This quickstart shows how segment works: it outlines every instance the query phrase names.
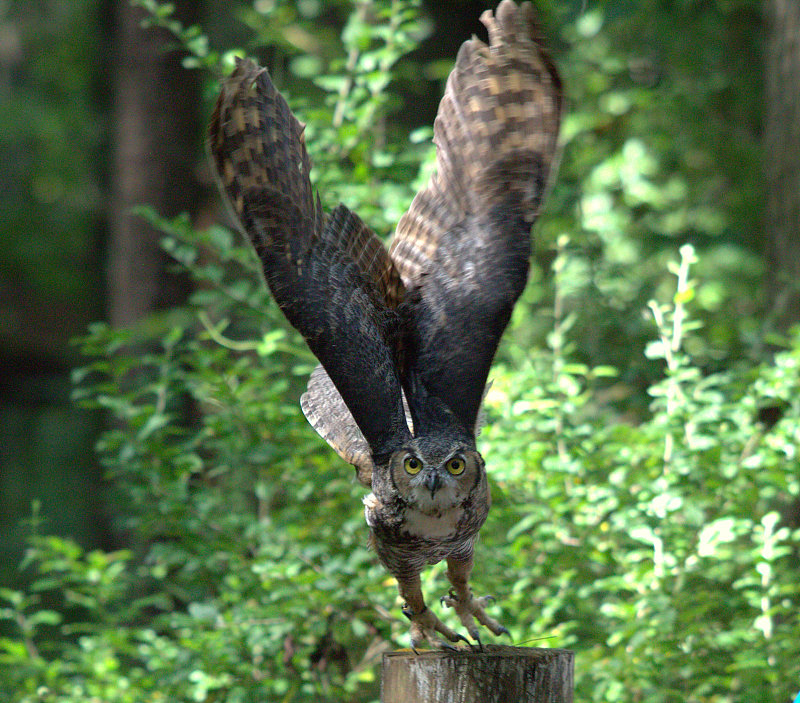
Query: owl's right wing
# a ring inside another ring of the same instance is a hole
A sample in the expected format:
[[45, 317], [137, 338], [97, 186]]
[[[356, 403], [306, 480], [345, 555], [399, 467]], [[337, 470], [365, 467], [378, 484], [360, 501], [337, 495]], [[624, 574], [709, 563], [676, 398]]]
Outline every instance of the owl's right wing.
[[397, 357], [399, 324], [396, 302], [402, 295], [402, 285], [383, 245], [358, 217], [341, 204], [327, 219], [312, 191], [309, 176], [311, 166], [303, 138], [303, 129], [265, 71], [249, 61], [238, 61], [235, 71], [223, 84], [209, 127], [210, 150], [223, 188], [241, 224], [262, 261], [266, 281], [282, 312], [303, 337], [323, 366], [373, 455], [389, 454], [410, 436], [402, 403]]

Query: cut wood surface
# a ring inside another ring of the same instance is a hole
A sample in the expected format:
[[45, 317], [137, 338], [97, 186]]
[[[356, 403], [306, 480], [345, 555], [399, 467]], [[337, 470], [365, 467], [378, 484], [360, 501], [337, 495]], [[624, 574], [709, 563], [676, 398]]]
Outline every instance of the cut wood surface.
[[485, 645], [482, 652], [476, 649], [454, 652], [424, 651], [417, 654], [409, 650], [390, 652], [383, 655], [381, 687], [381, 703], [573, 703], [573, 653], [567, 650]]

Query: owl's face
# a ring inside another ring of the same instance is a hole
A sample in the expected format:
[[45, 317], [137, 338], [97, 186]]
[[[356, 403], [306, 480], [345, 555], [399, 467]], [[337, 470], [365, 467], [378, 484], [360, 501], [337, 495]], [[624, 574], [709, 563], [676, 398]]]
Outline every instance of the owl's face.
[[395, 489], [408, 505], [426, 514], [436, 514], [462, 504], [485, 478], [484, 462], [479, 453], [473, 448], [456, 441], [443, 447], [437, 443], [428, 442], [423, 438], [415, 438], [408, 447], [394, 453], [390, 461], [390, 473]]

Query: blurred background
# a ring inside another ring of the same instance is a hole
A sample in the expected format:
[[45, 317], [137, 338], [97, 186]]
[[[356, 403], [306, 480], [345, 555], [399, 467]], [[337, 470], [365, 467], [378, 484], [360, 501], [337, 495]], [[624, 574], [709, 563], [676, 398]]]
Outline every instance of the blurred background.
[[[0, 463], [0, 583], [18, 584], [26, 579], [18, 566], [32, 522], [89, 548], [115, 549], [129, 544], [94, 447], [108, 420], [99, 410], [78, 408], [72, 401], [72, 370], [84, 363], [73, 340], [99, 319], [143, 336], [148, 323], [186, 301], [195, 285], [159, 244], [162, 234], [136, 207], [145, 203], [164, 219], [185, 213], [198, 232], [227, 219], [206, 161], [204, 135], [222, 66], [231, 66], [227, 50], [237, 47], [266, 65], [309, 123], [331, 87], [318, 79], [335, 67], [344, 75], [356, 58], [339, 39], [356, 29], [350, 12], [370, 13], [370, 3], [310, 0], [179, 0], [167, 6], [145, 0], [0, 0]], [[561, 173], [538, 228], [532, 282], [510, 333], [523, 349], [549, 344], [554, 303], [569, 322], [572, 357], [590, 367], [609, 365], [620, 374], [603, 386], [601, 403], [633, 425], [649, 412], [647, 392], [664, 365], [644, 353], [655, 332], [645, 314], [649, 300], [671, 300], [675, 280], [667, 267], [683, 244], [695, 250], [693, 305], [703, 335], [687, 340], [696, 365], [705, 374], [765, 363], [788, 344], [790, 328], [800, 320], [800, 9], [796, 0], [539, 0], [536, 4], [564, 81], [568, 106]], [[473, 34], [486, 37], [477, 17], [496, 3], [476, 0], [425, 0], [411, 38], [416, 46], [392, 65], [379, 141], [426, 150], [437, 105], [459, 45]], [[403, 207], [374, 202], [374, 212], [360, 213], [386, 236]], [[328, 205], [364, 194], [339, 181], [324, 191]], [[416, 164], [396, 160], [393, 172], [416, 182]], [[759, 408], [767, 423], [780, 417], [781, 405]], [[341, 127], [364, 116], [333, 114]]]
[[[201, 228], [217, 217], [216, 195], [203, 151], [203, 127], [210, 111], [212, 75], [183, 67], [174, 39], [163, 28], [139, 26], [147, 12], [124, 1], [7, 1], [0, 3], [0, 243], [0, 531], [1, 569], [8, 569], [21, 549], [19, 523], [37, 498], [52, 528], [92, 545], [111, 541], [104, 509], [101, 474], [92, 455], [99, 418], [77, 410], [70, 402], [69, 370], [76, 362], [76, 350], [69, 341], [95, 319], [122, 326], [185, 298], [187, 281], [170, 274], [154, 228], [129, 211], [133, 205], [149, 204], [166, 217], [186, 211]], [[541, 2], [558, 59], [578, 40], [590, 70], [564, 65], [568, 103], [592, 121], [596, 139], [624, 148], [615, 157], [633, 171], [662, 171], [647, 187], [659, 189], [661, 230], [651, 248], [689, 239], [716, 252], [704, 265], [713, 267], [716, 280], [704, 289], [706, 311], [714, 317], [720, 345], [710, 355], [762, 354], [769, 335], [798, 320], [800, 126], [797, 5], [790, 0], [681, 0], [637, 2], [607, 0], [587, 2]], [[345, 4], [311, 1], [281, 4], [296, 17], [295, 32], [275, 38], [263, 26], [274, 2], [176, 2], [177, 18], [189, 25], [199, 21], [216, 47], [248, 46], [267, 63], [297, 70], [307, 87], [316, 70], [337, 51], [332, 44], [346, 18]], [[420, 47], [404, 59], [392, 119], [407, 131], [431, 124], [449, 66], [461, 41], [483, 30], [476, 18], [492, 3], [456, 0], [423, 2], [427, 23]], [[639, 244], [623, 240], [648, 228], [647, 193], [629, 214], [638, 230], [618, 224], [618, 257], [632, 256]], [[585, 39], [565, 35], [558, 30], [583, 16]], [[595, 217], [613, 217], [609, 202], [596, 198], [583, 203], [598, 210]], [[586, 178], [604, 178], [591, 164], [575, 164]], [[638, 275], [649, 275], [638, 262], [630, 261]]]
[[[71, 401], [70, 369], [79, 361], [72, 339], [96, 319], [123, 326], [186, 300], [188, 281], [170, 272], [158, 231], [130, 209], [145, 203], [167, 218], [186, 211], [200, 228], [217, 218], [217, 192], [205, 160], [204, 129], [211, 109], [214, 74], [184, 68], [175, 37], [165, 28], [141, 25], [149, 15], [146, 9], [124, 1], [12, 1], [0, 3], [0, 169], [4, 183], [0, 197], [0, 510], [0, 581], [13, 578], [26, 531], [19, 521], [31, 514], [32, 501], [38, 501], [49, 529], [89, 545], [113, 545], [100, 470], [92, 450], [102, 421], [96, 414], [79, 411]], [[190, 26], [200, 21], [218, 48], [244, 46], [280, 72], [299, 53], [307, 57], [298, 82], [314, 88], [309, 79], [337, 54], [336, 41], [351, 8], [345, 2], [193, 2], [176, 2], [174, 18]], [[479, 2], [429, 3], [425, 44], [408, 60], [407, 75], [414, 76], [413, 110], [396, 110], [395, 117], [407, 130], [432, 123], [445, 75], [461, 41], [480, 28], [477, 19], [485, 5]], [[265, 24], [275, 5], [289, 31], [278, 37]]]

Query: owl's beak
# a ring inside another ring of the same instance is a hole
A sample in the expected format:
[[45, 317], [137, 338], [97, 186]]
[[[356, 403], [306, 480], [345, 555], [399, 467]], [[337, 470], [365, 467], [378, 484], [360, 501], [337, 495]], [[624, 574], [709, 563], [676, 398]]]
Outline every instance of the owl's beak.
[[434, 472], [436, 471], [428, 473], [424, 480], [424, 485], [430, 492], [432, 497], [437, 489], [441, 486], [441, 479], [438, 472]]

